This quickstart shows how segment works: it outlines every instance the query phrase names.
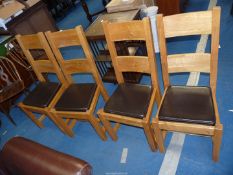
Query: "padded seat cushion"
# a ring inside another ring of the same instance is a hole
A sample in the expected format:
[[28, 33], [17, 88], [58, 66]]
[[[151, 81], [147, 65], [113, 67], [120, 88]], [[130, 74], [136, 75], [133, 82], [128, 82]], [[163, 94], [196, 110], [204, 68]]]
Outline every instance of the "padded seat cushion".
[[215, 116], [212, 96], [210, 87], [199, 87], [177, 86], [170, 86], [168, 88], [163, 102], [159, 113], [159, 120], [167, 121], [182, 122], [199, 124], [210, 125], [215, 125]]
[[54, 96], [55, 96], [61, 85], [59, 83], [51, 82], [40, 82], [36, 87], [36, 88], [31, 91], [25, 99], [24, 98], [23, 104], [31, 106], [39, 107], [43, 108], [48, 106], [52, 100]]
[[55, 106], [55, 109], [58, 111], [77, 111], [84, 112], [88, 110], [89, 109], [97, 87], [97, 85], [93, 83], [86, 83], [84, 84], [72, 84], [68, 87], [59, 100]]
[[108, 113], [118, 114], [121, 115], [128, 116], [136, 118], [144, 118], [147, 112], [151, 96], [152, 90], [150, 86], [135, 84], [119, 84], [117, 88], [106, 104], [104, 108], [104, 111]]

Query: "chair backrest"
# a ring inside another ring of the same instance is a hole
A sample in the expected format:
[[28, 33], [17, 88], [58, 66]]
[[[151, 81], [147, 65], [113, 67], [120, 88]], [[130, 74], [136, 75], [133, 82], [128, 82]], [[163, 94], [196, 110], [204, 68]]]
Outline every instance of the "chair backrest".
[[[152, 85], [155, 89], [156, 87], [159, 91], [159, 86], [157, 72], [157, 67], [155, 57], [155, 53], [154, 49], [151, 29], [150, 22], [149, 18], [145, 18], [142, 20], [137, 20], [126, 22], [121, 22], [111, 23], [107, 21], [103, 21], [103, 26], [106, 39], [110, 53], [118, 83], [124, 83], [123, 72], [133, 72], [146, 73], [151, 75]], [[147, 56], [120, 56], [117, 54], [116, 41], [145, 41], [146, 45], [147, 52]]]
[[1, 56], [0, 57], [0, 96], [0, 103], [1, 103], [9, 99], [14, 96], [20, 92], [24, 89], [24, 83], [19, 74], [13, 62], [9, 59], [5, 57]]
[[[210, 73], [210, 86], [215, 94], [216, 88], [217, 75], [218, 53], [219, 41], [220, 19], [220, 7], [215, 7], [210, 11], [204, 11], [187, 13], [163, 17], [161, 14], [157, 15], [157, 25], [161, 58], [163, 78], [165, 88], [170, 85], [169, 78], [169, 73], [190, 72], [197, 72]], [[166, 38], [194, 35], [201, 35], [206, 34], [211, 35], [211, 53], [192, 53], [178, 54], [168, 55], [166, 45]]]
[[[107, 94], [100, 76], [96, 67], [94, 59], [83, 30], [82, 26], [78, 26], [74, 29], [67, 30], [55, 32], [49, 32], [51, 31], [46, 32], [46, 36], [54, 53], [59, 64], [65, 76], [69, 83], [73, 83], [73, 79], [72, 76], [73, 74], [84, 73], [91, 73], [100, 89], [103, 94]], [[71, 46], [80, 46], [83, 50], [85, 57], [86, 58], [78, 58], [66, 60], [64, 59], [60, 50], [58, 49], [62, 48], [69, 47]]]
[[13, 62], [9, 59], [5, 57], [1, 56], [0, 57], [0, 87], [1, 87], [0, 89], [5, 86], [9, 86], [13, 83], [18, 81], [22, 81], [22, 80]]
[[[30, 35], [26, 35], [22, 36], [17, 34], [16, 38], [26, 57], [28, 61], [32, 67], [38, 79], [38, 80], [43, 82], [46, 81], [45, 77], [42, 75], [45, 73], [55, 73], [59, 79], [60, 83], [66, 83], [66, 80], [62, 73], [58, 64], [48, 43], [43, 33], [39, 33]], [[43, 54], [38, 54], [38, 50]], [[41, 57], [39, 58], [36, 57]]]

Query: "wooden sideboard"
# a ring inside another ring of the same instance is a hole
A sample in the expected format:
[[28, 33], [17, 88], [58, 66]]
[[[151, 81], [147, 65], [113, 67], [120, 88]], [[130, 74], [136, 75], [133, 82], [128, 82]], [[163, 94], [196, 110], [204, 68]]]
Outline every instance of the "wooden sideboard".
[[187, 5], [188, 1], [189, 0], [156, 0], [156, 4], [159, 8], [159, 12], [157, 13], [162, 13], [164, 16], [176, 14], [182, 13], [184, 11], [184, 7]]
[[44, 32], [49, 30], [52, 31], [57, 31], [58, 29], [55, 23], [55, 22], [47, 8], [47, 7], [44, 2], [40, 1], [39, 2], [28, 8], [22, 13], [16, 17], [15, 17], [10, 21], [6, 24], [6, 26], [11, 33], [14, 34], [33, 34], [39, 32]]

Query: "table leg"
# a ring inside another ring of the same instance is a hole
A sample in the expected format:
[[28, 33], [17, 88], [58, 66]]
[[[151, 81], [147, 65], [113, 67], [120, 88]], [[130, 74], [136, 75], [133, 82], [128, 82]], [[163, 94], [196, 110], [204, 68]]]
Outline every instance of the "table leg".
[[87, 4], [85, 1], [86, 0], [81, 0], [81, 3], [84, 10], [86, 14], [87, 18], [91, 24], [92, 21], [92, 16], [89, 11]]
[[[88, 19], [90, 23], [94, 21], [93, 20], [92, 17], [97, 15], [106, 11], [105, 7], [103, 10], [102, 10], [93, 14], [90, 14], [90, 12], [86, 2], [84, 1], [86, 0], [80, 0], [81, 2], [81, 4], [86, 14], [87, 18]], [[111, 2], [110, 1], [102, 0], [102, 1], [104, 8], [107, 4], [107, 2]]]
[[233, 15], [233, 5], [232, 3], [231, 12], [232, 17]]
[[103, 7], [104, 6], [108, 5], [107, 4], [106, 0], [102, 0]]

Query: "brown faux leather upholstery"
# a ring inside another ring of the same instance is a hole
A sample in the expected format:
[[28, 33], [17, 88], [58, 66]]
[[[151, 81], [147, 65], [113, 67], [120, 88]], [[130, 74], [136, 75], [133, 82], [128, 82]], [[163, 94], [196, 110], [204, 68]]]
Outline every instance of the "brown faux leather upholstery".
[[61, 153], [56, 151], [34, 142], [21, 137], [15, 137], [6, 143], [6, 144], [1, 152], [0, 157], [0, 174], [3, 175], [92, 175], [92, 169], [90, 165], [86, 162], [77, 158]]
[[159, 120], [167, 121], [182, 122], [210, 125], [215, 125], [215, 116], [213, 102], [211, 93], [211, 89], [208, 87], [199, 87], [179, 86], [170, 86], [167, 90], [165, 97], [160, 110], [159, 116]]
[[87, 83], [83, 84], [71, 84], [63, 94], [57, 103], [55, 107], [56, 110], [61, 111], [80, 111], [84, 112], [88, 110], [89, 108], [95, 93], [96, 87], [97, 87], [96, 84], [90, 83]]
[[31, 91], [25, 99], [24, 98], [23, 104], [32, 106], [39, 107], [43, 108], [48, 106], [53, 98], [55, 96], [61, 85], [59, 83], [51, 82], [40, 82], [36, 87], [36, 88]]
[[127, 84], [119, 84], [117, 88], [106, 104], [104, 108], [104, 111], [110, 113], [116, 114], [133, 117], [136, 118], [144, 118], [146, 114], [150, 100], [152, 90], [150, 86], [135, 84], [129, 84], [125, 83]]

